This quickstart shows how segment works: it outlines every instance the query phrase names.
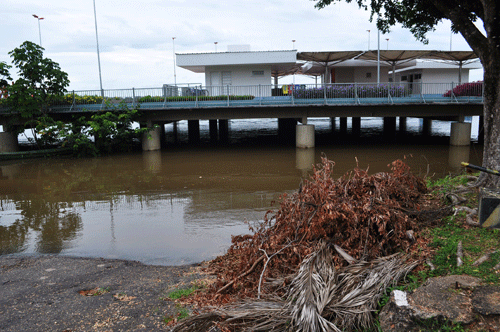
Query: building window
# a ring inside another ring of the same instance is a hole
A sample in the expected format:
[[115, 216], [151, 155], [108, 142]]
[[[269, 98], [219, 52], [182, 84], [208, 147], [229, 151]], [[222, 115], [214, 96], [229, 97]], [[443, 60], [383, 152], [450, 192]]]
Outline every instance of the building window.
[[260, 71], [252, 71], [252, 76], [264, 76], [264, 71], [262, 70], [258, 70]]
[[224, 71], [226, 72], [222, 72], [222, 85], [225, 86], [230, 85], [232, 84], [231, 73], [230, 71]]
[[407, 81], [408, 80], [407, 76], [401, 76], [401, 81]]
[[366, 78], [371, 78], [372, 77], [372, 73], [371, 72], [367, 72], [369, 73], [366, 73]]
[[420, 80], [421, 78], [421, 74], [414, 74], [414, 79], [416, 80]]

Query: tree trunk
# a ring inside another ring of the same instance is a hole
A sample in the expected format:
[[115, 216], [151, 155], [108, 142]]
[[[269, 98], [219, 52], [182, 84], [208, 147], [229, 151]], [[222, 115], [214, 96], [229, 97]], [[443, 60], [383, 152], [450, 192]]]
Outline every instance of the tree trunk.
[[[481, 59], [484, 69], [484, 140], [483, 167], [496, 170], [500, 170], [500, 48], [496, 45], [489, 45], [489, 50], [483, 53]], [[492, 175], [482, 172], [477, 183], [481, 187], [499, 187], [500, 183], [500, 176]]]

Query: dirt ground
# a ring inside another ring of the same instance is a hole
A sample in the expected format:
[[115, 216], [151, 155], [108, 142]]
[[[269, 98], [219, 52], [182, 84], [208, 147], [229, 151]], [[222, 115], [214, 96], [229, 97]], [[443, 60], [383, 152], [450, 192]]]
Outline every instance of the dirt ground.
[[201, 277], [195, 270], [195, 266], [150, 266], [137, 262], [131, 261], [51, 256], [18, 257], [0, 256], [0, 331], [57, 331], [61, 332], [80, 331], [170, 331], [164, 322], [164, 317], [175, 316], [177, 308], [173, 302], [164, 299], [171, 290], [189, 286], [190, 282]]

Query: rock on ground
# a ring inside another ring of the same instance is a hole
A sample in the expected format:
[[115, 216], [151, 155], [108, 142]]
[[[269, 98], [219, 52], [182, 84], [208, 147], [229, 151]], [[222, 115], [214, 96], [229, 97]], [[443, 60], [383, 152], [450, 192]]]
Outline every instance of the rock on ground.
[[498, 325], [500, 314], [500, 287], [494, 286], [481, 286], [481, 279], [464, 275], [454, 275], [452, 276], [431, 278], [411, 294], [399, 291], [392, 291], [389, 303], [380, 311], [379, 319], [381, 327], [384, 332], [406, 331], [419, 331], [419, 322], [427, 320], [445, 320], [471, 326], [482, 326], [483, 330], [500, 331], [500, 325]]

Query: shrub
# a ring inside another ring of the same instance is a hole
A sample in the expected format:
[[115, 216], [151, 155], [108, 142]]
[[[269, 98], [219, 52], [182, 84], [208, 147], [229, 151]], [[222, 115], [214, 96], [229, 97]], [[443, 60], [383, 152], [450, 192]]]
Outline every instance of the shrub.
[[293, 97], [299, 99], [303, 98], [307, 99], [320, 98], [324, 98], [326, 93], [326, 98], [353, 98], [357, 97], [362, 98], [386, 98], [390, 95], [392, 97], [401, 97], [409, 95], [409, 91], [406, 87], [397, 85], [388, 85], [384, 84], [374, 85], [357, 85], [351, 84], [349, 85], [334, 85], [309, 89], [305, 88], [301, 88], [293, 90]]
[[477, 82], [465, 83], [457, 86], [451, 90], [448, 91], [442, 96], [447, 97], [451, 97], [453, 91], [453, 95], [457, 97], [462, 96], [482, 96], [483, 86], [483, 81], [479, 81]]

